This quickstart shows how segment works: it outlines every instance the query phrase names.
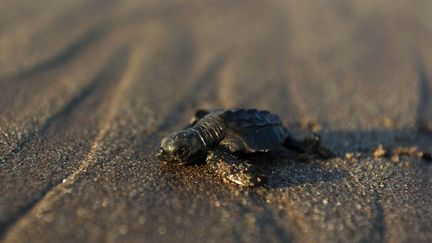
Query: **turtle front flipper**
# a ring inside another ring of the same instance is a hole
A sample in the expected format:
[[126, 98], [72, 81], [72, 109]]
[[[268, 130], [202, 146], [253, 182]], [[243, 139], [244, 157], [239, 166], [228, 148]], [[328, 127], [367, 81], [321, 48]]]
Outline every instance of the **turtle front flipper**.
[[266, 177], [261, 174], [259, 166], [249, 163], [238, 158], [225, 149], [221, 148], [217, 148], [209, 152], [206, 161], [212, 171], [222, 177], [225, 182], [229, 182], [234, 183], [241, 186], [249, 187], [260, 186], [266, 183]]
[[194, 125], [205, 116], [210, 113], [209, 112], [209, 111], [201, 109], [198, 109], [195, 113], [193, 117], [191, 118], [189, 123], [189, 127], [192, 127]]

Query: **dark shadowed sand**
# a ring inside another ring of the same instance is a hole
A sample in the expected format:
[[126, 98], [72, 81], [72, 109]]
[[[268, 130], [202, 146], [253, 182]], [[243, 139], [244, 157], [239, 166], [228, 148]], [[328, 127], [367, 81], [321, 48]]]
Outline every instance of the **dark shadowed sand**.
[[[0, 238], [6, 242], [144, 242], [349, 242], [432, 242], [432, 164], [422, 160], [402, 157], [399, 162], [370, 156], [370, 151], [380, 144], [389, 147], [401, 145], [432, 151], [432, 1], [378, 1], [372, 0], [328, 1], [140, 1], [31, 0], [27, 1], [0, 1]], [[203, 166], [164, 166], [152, 156], [162, 137], [185, 124], [196, 108], [253, 107], [270, 110], [280, 115], [286, 125], [301, 132], [301, 124], [315, 120], [320, 123], [323, 142], [339, 155], [332, 159], [303, 163], [280, 160], [270, 165], [271, 174], [268, 187], [245, 189], [223, 183]], [[346, 159], [345, 153], [354, 152], [354, 159]]]

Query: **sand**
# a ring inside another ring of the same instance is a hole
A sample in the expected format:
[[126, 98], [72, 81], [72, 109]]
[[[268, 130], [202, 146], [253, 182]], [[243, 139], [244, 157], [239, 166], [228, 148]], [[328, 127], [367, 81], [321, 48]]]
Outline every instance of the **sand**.
[[[432, 124], [432, 24], [430, 20], [432, 5], [431, 1], [365, 1], [132, 1], [34, 0], [30, 1], [0, 1], [0, 239], [7, 242], [283, 242], [432, 242], [432, 163], [417, 158], [402, 156], [398, 161], [371, 154], [376, 147], [417, 146], [419, 150], [432, 151], [432, 131], [424, 124]], [[306, 163], [281, 159], [268, 166], [272, 172], [267, 187], [242, 188], [224, 183], [204, 166], [165, 166], [155, 158], [154, 153], [162, 137], [184, 126], [197, 108], [251, 107], [269, 110], [279, 115], [287, 126], [300, 134], [308, 129], [315, 130], [336, 154], [334, 158]]]

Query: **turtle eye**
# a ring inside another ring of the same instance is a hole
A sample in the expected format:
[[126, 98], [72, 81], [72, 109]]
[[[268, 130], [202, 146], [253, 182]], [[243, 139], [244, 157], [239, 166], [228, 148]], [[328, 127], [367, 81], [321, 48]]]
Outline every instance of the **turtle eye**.
[[176, 150], [175, 154], [179, 157], [182, 157], [186, 155], [187, 151], [188, 150], [184, 147], [180, 147], [180, 148]]

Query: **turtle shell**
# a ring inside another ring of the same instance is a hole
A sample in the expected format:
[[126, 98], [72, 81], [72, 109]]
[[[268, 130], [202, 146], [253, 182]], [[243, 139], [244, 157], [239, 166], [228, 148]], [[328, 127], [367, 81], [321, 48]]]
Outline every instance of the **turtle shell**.
[[282, 122], [278, 116], [267, 111], [261, 111], [254, 109], [236, 109], [230, 110], [221, 111], [219, 115], [224, 120], [226, 127], [226, 134], [224, 139], [219, 143], [233, 152], [243, 152], [247, 153], [262, 152], [266, 152], [281, 145], [285, 140], [287, 133], [287, 129], [283, 127]]

